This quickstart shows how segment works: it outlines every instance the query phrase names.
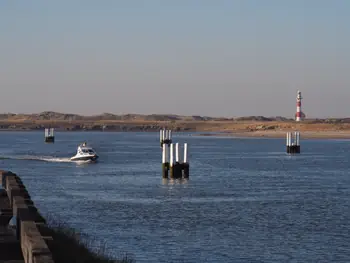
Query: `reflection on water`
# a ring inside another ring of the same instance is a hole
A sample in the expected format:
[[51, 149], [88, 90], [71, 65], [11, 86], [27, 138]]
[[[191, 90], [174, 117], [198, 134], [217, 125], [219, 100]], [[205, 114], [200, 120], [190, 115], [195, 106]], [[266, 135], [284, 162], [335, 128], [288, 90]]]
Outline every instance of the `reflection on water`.
[[169, 178], [169, 179], [162, 178], [162, 184], [165, 185], [180, 185], [187, 184], [189, 183], [189, 179], [185, 178], [181, 179], [173, 179]]

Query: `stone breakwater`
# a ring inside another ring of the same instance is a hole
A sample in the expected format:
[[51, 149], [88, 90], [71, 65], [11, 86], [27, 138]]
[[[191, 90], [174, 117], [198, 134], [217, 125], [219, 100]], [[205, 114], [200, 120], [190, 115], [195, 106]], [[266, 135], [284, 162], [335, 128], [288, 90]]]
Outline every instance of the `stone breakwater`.
[[[16, 174], [8, 171], [0, 171], [0, 180], [2, 187], [0, 190], [0, 262], [48, 263], [54, 263], [52, 254], [49, 248], [53, 239], [49, 234], [49, 229], [44, 218], [40, 215], [22, 181]], [[14, 226], [10, 226], [10, 222], [12, 218], [16, 218]]]

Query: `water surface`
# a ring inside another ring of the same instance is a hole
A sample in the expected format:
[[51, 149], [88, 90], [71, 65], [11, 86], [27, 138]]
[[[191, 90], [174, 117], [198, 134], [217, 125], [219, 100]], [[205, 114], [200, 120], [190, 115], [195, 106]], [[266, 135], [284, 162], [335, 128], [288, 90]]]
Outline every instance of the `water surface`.
[[[190, 177], [188, 181], [164, 181], [161, 177], [161, 150], [159, 146], [158, 133], [57, 132], [55, 144], [45, 144], [42, 132], [0, 132], [0, 166], [20, 175], [42, 214], [52, 214], [102, 241], [107, 241], [109, 248], [117, 254], [124, 252], [132, 253], [138, 262], [341, 262], [350, 262], [350, 193], [349, 158], [350, 140], [303, 140], [300, 156], [288, 156], [285, 152], [285, 139], [235, 138], [204, 136], [191, 136], [187, 134], [175, 134], [173, 141], [189, 143]], [[77, 144], [86, 140], [100, 155], [100, 161], [95, 164], [78, 164], [69, 162], [69, 157], [75, 154]]]

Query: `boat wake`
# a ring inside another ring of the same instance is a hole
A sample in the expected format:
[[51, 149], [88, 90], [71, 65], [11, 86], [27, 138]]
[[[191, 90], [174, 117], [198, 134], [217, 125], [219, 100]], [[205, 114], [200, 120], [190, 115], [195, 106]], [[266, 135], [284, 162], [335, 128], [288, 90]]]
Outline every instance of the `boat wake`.
[[77, 163], [79, 164], [88, 163], [92, 162], [90, 160], [80, 161], [73, 161], [69, 159], [71, 158], [62, 158], [50, 156], [38, 156], [28, 155], [24, 155], [22, 156], [0, 156], [0, 159], [4, 160], [8, 159], [15, 160], [26, 160], [41, 161], [48, 162], [67, 163]]

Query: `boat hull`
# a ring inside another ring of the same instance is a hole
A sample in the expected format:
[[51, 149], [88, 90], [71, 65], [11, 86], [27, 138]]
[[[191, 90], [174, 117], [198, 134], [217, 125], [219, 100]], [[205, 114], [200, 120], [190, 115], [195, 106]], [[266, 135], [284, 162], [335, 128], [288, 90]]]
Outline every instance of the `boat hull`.
[[91, 156], [75, 156], [70, 159], [72, 161], [98, 161], [96, 160], [100, 157], [98, 155], [95, 155]]

